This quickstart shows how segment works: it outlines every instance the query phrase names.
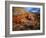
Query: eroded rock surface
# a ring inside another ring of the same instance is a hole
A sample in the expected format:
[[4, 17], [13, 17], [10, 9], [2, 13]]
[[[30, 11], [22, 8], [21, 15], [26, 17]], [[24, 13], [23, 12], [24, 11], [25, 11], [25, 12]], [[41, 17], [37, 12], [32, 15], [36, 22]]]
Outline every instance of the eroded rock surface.
[[[14, 11], [13, 18], [12, 16], [13, 22], [12, 20], [13, 24], [13, 31], [17, 31], [26, 30], [39, 30], [40, 28], [40, 14], [29, 13], [25, 11], [23, 10], [25, 9], [20, 8], [16, 8]], [[17, 15], [17, 13], [18, 13], [18, 14]]]

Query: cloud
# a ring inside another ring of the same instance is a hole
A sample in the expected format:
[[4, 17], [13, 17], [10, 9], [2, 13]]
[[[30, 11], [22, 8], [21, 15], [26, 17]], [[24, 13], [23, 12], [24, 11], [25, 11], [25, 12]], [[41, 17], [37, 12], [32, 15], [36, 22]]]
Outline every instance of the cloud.
[[39, 13], [40, 13], [40, 8], [36, 8], [28, 7], [24, 9], [28, 12]]

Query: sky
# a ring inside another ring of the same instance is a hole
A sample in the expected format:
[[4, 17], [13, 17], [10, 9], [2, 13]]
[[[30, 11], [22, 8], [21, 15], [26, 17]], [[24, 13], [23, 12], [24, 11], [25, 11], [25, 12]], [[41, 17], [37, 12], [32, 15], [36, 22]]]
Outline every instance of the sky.
[[28, 12], [39, 13], [40, 13], [40, 8], [37, 8], [27, 7], [24, 9]]

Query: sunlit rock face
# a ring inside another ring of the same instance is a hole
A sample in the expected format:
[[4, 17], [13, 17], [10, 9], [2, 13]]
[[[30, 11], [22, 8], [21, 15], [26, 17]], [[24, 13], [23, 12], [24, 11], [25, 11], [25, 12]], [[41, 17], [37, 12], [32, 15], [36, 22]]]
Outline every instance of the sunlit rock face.
[[13, 31], [17, 31], [26, 30], [39, 30], [40, 28], [40, 14], [38, 14], [26, 12], [24, 8], [21, 8], [17, 7], [19, 8], [14, 8], [13, 11], [13, 16], [12, 17], [13, 21], [12, 19], [13, 25]]
[[25, 12], [24, 8], [16, 7], [17, 8], [13, 8], [13, 15], [16, 15], [25, 13]]

